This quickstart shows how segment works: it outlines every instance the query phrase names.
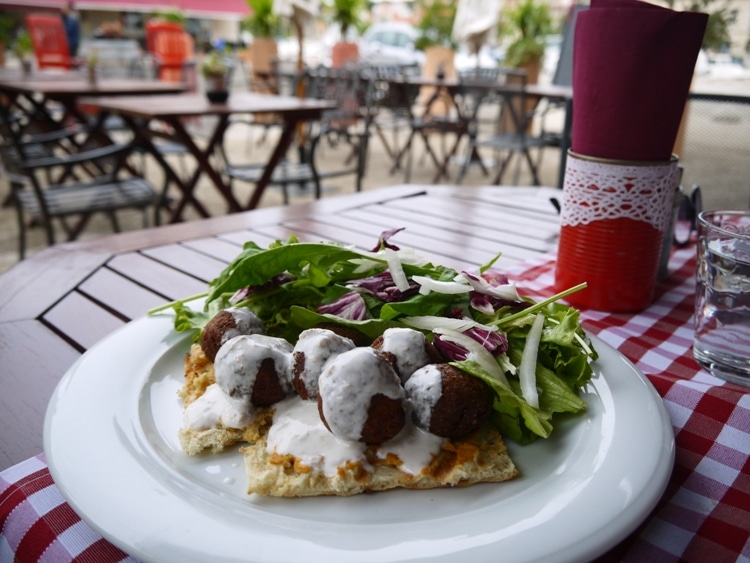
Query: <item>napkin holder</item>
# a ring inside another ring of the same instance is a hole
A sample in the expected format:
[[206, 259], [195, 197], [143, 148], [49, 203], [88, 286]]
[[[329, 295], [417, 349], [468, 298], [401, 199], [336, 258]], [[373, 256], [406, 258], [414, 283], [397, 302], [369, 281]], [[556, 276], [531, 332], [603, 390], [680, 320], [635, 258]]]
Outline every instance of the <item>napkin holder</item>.
[[587, 288], [566, 298], [574, 306], [611, 312], [636, 312], [644, 309], [653, 301], [664, 237], [671, 222], [676, 188], [679, 184], [680, 172], [676, 155], [664, 162], [610, 160], [585, 156], [569, 151], [566, 166], [561, 214], [561, 231], [555, 275], [555, 289], [560, 291], [583, 282], [587, 282]]

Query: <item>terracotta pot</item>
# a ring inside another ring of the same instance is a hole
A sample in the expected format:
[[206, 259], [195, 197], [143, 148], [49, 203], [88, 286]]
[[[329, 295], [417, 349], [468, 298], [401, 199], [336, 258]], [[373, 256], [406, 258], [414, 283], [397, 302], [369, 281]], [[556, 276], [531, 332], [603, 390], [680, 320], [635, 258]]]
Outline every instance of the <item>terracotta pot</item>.
[[356, 63], [359, 59], [359, 51], [357, 43], [343, 42], [338, 42], [333, 46], [331, 55], [332, 57], [332, 67], [336, 68], [345, 66], [350, 63]]
[[[443, 79], [455, 79], [456, 75], [455, 64], [454, 59], [455, 55], [455, 51], [449, 47], [439, 46], [432, 46], [425, 49], [425, 61], [422, 70], [422, 76], [426, 78], [438, 78], [439, 73]], [[449, 96], [437, 100], [430, 106], [430, 114], [435, 115], [444, 115], [450, 112], [453, 106]], [[420, 103], [426, 103], [434, 95], [435, 87], [426, 86], [421, 88], [419, 98]]]
[[252, 41], [252, 46], [250, 50], [250, 62], [253, 74], [253, 91], [261, 93], [275, 93], [275, 83], [273, 78], [268, 79], [268, 75], [272, 73], [274, 69], [274, 62], [278, 57], [278, 48], [276, 40], [272, 38], [257, 38]]

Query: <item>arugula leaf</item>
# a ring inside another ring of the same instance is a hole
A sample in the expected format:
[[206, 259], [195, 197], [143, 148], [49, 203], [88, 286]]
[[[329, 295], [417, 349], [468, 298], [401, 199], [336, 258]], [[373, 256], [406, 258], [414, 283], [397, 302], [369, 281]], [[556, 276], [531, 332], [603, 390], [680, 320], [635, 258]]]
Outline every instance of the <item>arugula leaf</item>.
[[361, 253], [337, 245], [324, 243], [295, 243], [262, 250], [251, 247], [244, 250], [237, 259], [224, 270], [221, 275], [210, 283], [207, 301], [210, 302], [225, 294], [232, 293], [249, 286], [260, 286], [281, 273], [288, 272], [294, 276], [308, 277], [312, 284], [321, 287], [332, 280], [327, 272], [336, 265], [353, 258], [362, 258]]

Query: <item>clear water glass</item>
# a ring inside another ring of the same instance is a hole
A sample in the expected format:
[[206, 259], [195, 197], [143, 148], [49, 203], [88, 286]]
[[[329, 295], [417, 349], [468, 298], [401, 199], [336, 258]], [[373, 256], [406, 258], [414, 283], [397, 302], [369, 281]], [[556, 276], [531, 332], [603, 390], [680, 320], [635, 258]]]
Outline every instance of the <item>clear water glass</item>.
[[740, 211], [703, 211], [698, 218], [698, 258], [697, 262], [694, 355], [699, 364], [716, 376], [741, 385], [750, 386], [750, 210]]

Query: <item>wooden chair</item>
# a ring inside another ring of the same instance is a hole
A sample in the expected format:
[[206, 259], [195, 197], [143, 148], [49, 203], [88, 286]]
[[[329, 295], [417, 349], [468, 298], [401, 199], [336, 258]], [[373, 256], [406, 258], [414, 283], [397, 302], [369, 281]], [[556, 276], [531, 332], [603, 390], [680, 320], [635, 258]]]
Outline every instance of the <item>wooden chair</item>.
[[9, 118], [6, 107], [0, 110], [0, 158], [16, 209], [19, 229], [19, 255], [22, 260], [25, 256], [27, 225], [40, 225], [45, 229], [48, 245], [56, 243], [55, 226], [60, 223], [69, 241], [77, 238], [84, 229], [94, 213], [100, 212], [109, 216], [114, 232], [120, 230], [116, 212], [126, 209], [137, 209], [143, 212], [144, 227], [147, 223], [146, 211], [155, 208], [155, 224], [159, 221], [157, 206], [161, 204], [166, 190], [166, 184], [160, 196], [145, 179], [131, 173], [125, 161], [134, 149], [129, 145], [117, 145], [81, 140], [82, 129], [61, 130], [34, 135], [25, 134], [22, 120]]
[[54, 68], [71, 69], [77, 65], [70, 55], [66, 34], [61, 18], [57, 15], [42, 13], [28, 13], [25, 18], [27, 28], [31, 37], [39, 69]]

